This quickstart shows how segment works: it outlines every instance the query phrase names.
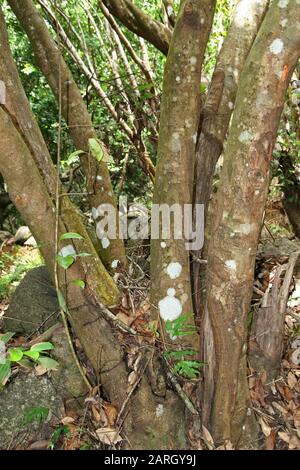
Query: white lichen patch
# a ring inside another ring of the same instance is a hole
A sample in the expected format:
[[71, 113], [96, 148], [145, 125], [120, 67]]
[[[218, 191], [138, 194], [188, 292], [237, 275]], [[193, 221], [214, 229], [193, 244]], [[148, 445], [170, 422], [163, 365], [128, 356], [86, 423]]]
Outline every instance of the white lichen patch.
[[96, 220], [98, 216], [98, 212], [97, 208], [94, 208], [93, 206], [92, 211], [92, 215], [94, 220]]
[[98, 175], [96, 179], [99, 181], [102, 181], [102, 176]]
[[109, 247], [110, 243], [109, 239], [107, 237], [103, 237], [101, 240], [101, 242], [103, 249], [107, 249]]
[[280, 8], [286, 8], [288, 6], [289, 2], [289, 0], [279, 0], [278, 5]]
[[63, 257], [72, 256], [76, 256], [76, 252], [73, 245], [70, 244], [64, 247], [60, 250], [59, 255]]
[[279, 38], [277, 38], [272, 42], [270, 46], [270, 50], [274, 55], [278, 55], [279, 54], [283, 51], [284, 45], [283, 41]]
[[193, 56], [190, 58], [190, 64], [192, 65], [196, 65], [197, 61], [197, 57]]
[[166, 297], [159, 301], [158, 305], [161, 318], [165, 321], [169, 320], [172, 321], [176, 320], [181, 314], [182, 312], [182, 305], [180, 301], [175, 297], [175, 289], [168, 289]]
[[242, 223], [239, 227], [239, 232], [240, 232], [247, 235], [250, 234], [251, 230], [251, 224], [247, 223], [243, 224]]
[[229, 109], [233, 110], [234, 107], [234, 103], [233, 102], [229, 102], [228, 105]]
[[111, 267], [114, 269], [116, 269], [119, 263], [119, 260], [115, 259], [117, 260], [113, 260], [111, 264]]
[[156, 408], [156, 409], [155, 413], [157, 418], [159, 418], [163, 415], [164, 411], [164, 406], [162, 404], [158, 404]]
[[179, 277], [182, 271], [182, 267], [180, 263], [178, 262], [172, 262], [167, 266], [166, 271], [170, 279], [175, 279]]
[[172, 6], [170, 5], [168, 5], [167, 8], [167, 13], [169, 17], [173, 14], [174, 11]]
[[174, 132], [172, 135], [172, 138], [170, 143], [170, 147], [172, 152], [177, 153], [181, 151], [181, 144], [180, 135], [178, 132]]
[[189, 117], [188, 119], [185, 119], [185, 124], [186, 128], [191, 128], [192, 126], [192, 121]]
[[166, 246], [166, 242], [162, 241], [160, 244], [161, 248], [164, 248], [162, 249], [166, 248], [167, 244]]
[[288, 23], [288, 19], [286, 18], [282, 19], [280, 22], [280, 26], [283, 28], [285, 28]]
[[246, 130], [240, 133], [239, 138], [238, 138], [241, 143], [248, 143], [253, 140], [253, 136], [252, 135], [249, 131]]
[[176, 82], [179, 83], [180, 83], [181, 80], [180, 76], [176, 76]]
[[225, 262], [226, 265], [228, 269], [235, 271], [236, 271], [237, 267], [236, 261], [234, 260], [229, 260]]

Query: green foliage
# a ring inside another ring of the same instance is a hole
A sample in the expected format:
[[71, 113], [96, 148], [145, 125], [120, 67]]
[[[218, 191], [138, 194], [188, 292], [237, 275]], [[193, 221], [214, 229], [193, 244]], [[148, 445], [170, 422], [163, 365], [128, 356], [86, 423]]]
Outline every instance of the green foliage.
[[60, 437], [66, 436], [66, 437], [70, 435], [70, 431], [67, 425], [64, 425], [57, 428], [56, 428], [52, 435], [49, 445], [49, 449], [53, 450], [58, 441]]
[[47, 356], [47, 352], [54, 348], [53, 344], [49, 342], [44, 342], [35, 344], [29, 348], [19, 347], [5, 347], [14, 334], [15, 333], [8, 332], [0, 336], [0, 390], [5, 386], [11, 374], [11, 369], [12, 365], [18, 365], [27, 367], [31, 367], [35, 364], [40, 364], [46, 371], [58, 369], [58, 362]]
[[[181, 376], [187, 379], [194, 379], [198, 377], [200, 372], [201, 367], [205, 364], [197, 360], [193, 360], [192, 357], [197, 357], [197, 352], [193, 350], [168, 350], [164, 352], [164, 356], [169, 359], [170, 359], [176, 362], [172, 368], [172, 372]], [[195, 327], [188, 322], [192, 315], [182, 315], [172, 322], [168, 320], [165, 325], [167, 332], [172, 339], [177, 339], [175, 338], [191, 335], [195, 333]], [[190, 359], [186, 359], [187, 356]]]
[[77, 233], [72, 232], [68, 232], [63, 234], [60, 236], [60, 241], [64, 240], [73, 239], [78, 239], [83, 240], [84, 238], [84, 237]]
[[204, 365], [199, 361], [185, 360], [181, 360], [176, 363], [176, 364], [172, 369], [175, 374], [178, 374], [183, 376], [189, 379], [194, 379], [198, 377], [200, 372], [200, 368]]
[[195, 330], [195, 327], [189, 323], [188, 322], [189, 318], [191, 318], [191, 317], [190, 313], [186, 315], [180, 315], [177, 319], [173, 321], [167, 320], [165, 325], [167, 333], [169, 334], [171, 338], [186, 336], [193, 334], [194, 334]]
[[30, 424], [35, 422], [40, 424], [46, 421], [49, 415], [49, 409], [45, 407], [31, 407], [26, 409], [24, 415], [23, 426]]
[[5, 299], [11, 287], [16, 287], [23, 278], [27, 272], [36, 267], [40, 266], [42, 263], [42, 258], [37, 250], [34, 250], [29, 253], [21, 257], [17, 256], [12, 256], [11, 254], [5, 253], [1, 254], [0, 261], [0, 269], [1, 273], [0, 280], [0, 301]]

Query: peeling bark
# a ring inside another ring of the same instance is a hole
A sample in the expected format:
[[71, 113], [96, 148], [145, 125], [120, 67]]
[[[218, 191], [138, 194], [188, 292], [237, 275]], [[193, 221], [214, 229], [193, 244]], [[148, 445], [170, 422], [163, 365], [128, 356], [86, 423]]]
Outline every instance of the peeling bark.
[[[236, 446], [242, 438], [243, 428], [250, 403], [247, 389], [246, 366], [245, 358], [247, 347], [247, 319], [250, 309], [256, 252], [268, 189], [271, 157], [287, 88], [291, 75], [299, 57], [300, 45], [300, 12], [297, 0], [287, 2], [273, 2], [268, 11], [247, 60], [241, 76], [234, 114], [226, 148], [220, 186], [217, 194], [208, 253], [207, 292], [207, 308], [213, 332], [215, 360], [214, 379], [214, 389], [209, 391], [207, 397], [213, 397], [213, 404], [211, 412], [211, 427], [214, 438], [217, 444], [229, 438]], [[206, 357], [209, 369], [211, 364], [210, 357]], [[209, 402], [204, 405], [210, 409]]]

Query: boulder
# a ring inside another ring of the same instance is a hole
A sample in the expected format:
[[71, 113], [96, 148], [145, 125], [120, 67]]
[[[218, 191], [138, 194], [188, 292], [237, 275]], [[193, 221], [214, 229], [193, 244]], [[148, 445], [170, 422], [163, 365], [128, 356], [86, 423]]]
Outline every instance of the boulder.
[[4, 327], [5, 331], [10, 331], [23, 334], [31, 333], [40, 327], [39, 331], [42, 332], [46, 330], [51, 326], [56, 323], [59, 312], [59, 304], [57, 299], [56, 292], [53, 286], [48, 272], [46, 266], [40, 266], [29, 271], [19, 285], [11, 298], [9, 309], [6, 312], [4, 319]]
[[[54, 428], [64, 416], [64, 408], [62, 396], [57, 393], [56, 388], [47, 376], [36, 377], [34, 373], [26, 374], [23, 373], [12, 379], [10, 383], [0, 392], [0, 408], [1, 412], [0, 427], [0, 449], [25, 449], [32, 442], [43, 440], [49, 440], [53, 432]], [[47, 408], [49, 412], [45, 421], [40, 423], [35, 421], [29, 424], [25, 424], [30, 412], [39, 407]]]

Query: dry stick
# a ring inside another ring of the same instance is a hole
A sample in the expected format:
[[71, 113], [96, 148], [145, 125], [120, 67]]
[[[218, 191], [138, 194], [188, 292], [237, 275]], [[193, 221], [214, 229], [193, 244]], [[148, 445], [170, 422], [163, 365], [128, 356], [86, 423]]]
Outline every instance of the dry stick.
[[[55, 254], [58, 253], [59, 235], [59, 220], [60, 198], [60, 175], [59, 173], [61, 157], [61, 134], [62, 130], [61, 126], [62, 122], [62, 94], [61, 71], [61, 63], [59, 59], [59, 95], [58, 99], [59, 105], [59, 122], [57, 140], [57, 163], [56, 186], [56, 213], [55, 240]], [[67, 338], [70, 348], [72, 354], [76, 365], [83, 379], [89, 390], [92, 390], [92, 385], [91, 385], [82, 368], [75, 351], [69, 329], [66, 314], [61, 305], [60, 304], [60, 309], [61, 315]], [[55, 256], [54, 265], [54, 274], [55, 286], [57, 293], [59, 299], [60, 292], [58, 274], [58, 264]], [[57, 30], [58, 49], [60, 49], [60, 42], [59, 31]]]

